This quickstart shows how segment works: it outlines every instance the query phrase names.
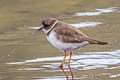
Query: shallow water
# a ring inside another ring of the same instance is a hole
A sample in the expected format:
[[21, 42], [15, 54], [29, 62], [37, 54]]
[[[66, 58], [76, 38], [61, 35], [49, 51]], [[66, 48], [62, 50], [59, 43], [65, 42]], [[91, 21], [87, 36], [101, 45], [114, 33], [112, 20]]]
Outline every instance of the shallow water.
[[[118, 0], [102, 0], [98, 1], [94, 0], [81, 0], [77, 1], [69, 0], [51, 0], [48, 4], [48, 0], [13, 0], [7, 1], [9, 0], [1, 0], [0, 3], [0, 80], [73, 80], [120, 80], [120, 43], [120, 34], [119, 36], [120, 28], [120, 1]], [[110, 44], [106, 46], [92, 45], [90, 45], [80, 49], [81, 50], [74, 51], [72, 58], [70, 67], [66, 66], [69, 57], [69, 53], [68, 55], [64, 66], [63, 69], [58, 68], [59, 63], [60, 64], [64, 54], [49, 44], [45, 37], [44, 33], [41, 30], [40, 32], [35, 29], [40, 28], [34, 26], [39, 26], [42, 20], [48, 16], [57, 18], [59, 20], [70, 23], [72, 25], [73, 25], [78, 28], [89, 36], [99, 40], [106, 41]]]

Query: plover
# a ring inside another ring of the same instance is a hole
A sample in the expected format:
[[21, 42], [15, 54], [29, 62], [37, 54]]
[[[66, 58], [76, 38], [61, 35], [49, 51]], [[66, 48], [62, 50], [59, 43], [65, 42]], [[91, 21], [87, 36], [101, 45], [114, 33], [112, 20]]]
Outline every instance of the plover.
[[53, 46], [57, 48], [61, 51], [64, 51], [64, 57], [60, 65], [58, 66], [60, 67], [64, 66], [63, 65], [67, 54], [66, 51], [70, 51], [70, 55], [69, 60], [67, 64], [68, 66], [70, 65], [70, 61], [72, 56], [72, 50], [75, 50], [85, 46], [89, 44], [94, 44], [105, 45], [109, 43], [105, 42], [104, 42], [93, 39], [89, 37], [82, 32], [81, 31], [70, 24], [60, 21], [58, 21], [58, 20], [54, 18], [49, 17], [47, 18], [44, 20], [43, 20], [41, 25], [39, 29], [39, 31], [42, 30], [46, 35], [47, 39]]

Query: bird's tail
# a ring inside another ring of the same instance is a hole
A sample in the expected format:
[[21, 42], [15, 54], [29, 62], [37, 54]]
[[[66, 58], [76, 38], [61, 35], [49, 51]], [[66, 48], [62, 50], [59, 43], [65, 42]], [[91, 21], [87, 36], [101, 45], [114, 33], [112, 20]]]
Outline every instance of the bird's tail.
[[103, 45], [107, 45], [109, 43], [107, 42], [99, 41], [94, 39], [88, 38], [88, 42], [91, 44], [96, 44]]

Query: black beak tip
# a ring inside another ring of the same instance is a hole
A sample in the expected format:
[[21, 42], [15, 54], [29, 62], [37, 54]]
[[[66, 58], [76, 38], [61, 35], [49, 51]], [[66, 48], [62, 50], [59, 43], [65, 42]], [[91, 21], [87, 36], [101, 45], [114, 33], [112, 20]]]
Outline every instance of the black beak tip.
[[38, 30], [39, 31], [43, 29], [44, 27], [42, 24]]
[[42, 28], [38, 29], [38, 31], [42, 30], [40, 29]]

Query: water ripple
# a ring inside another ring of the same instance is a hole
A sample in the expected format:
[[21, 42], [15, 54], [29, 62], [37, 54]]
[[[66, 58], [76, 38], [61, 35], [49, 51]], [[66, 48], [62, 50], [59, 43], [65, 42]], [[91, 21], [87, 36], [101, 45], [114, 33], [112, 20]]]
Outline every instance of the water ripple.
[[77, 28], [90, 27], [95, 27], [100, 24], [102, 24], [102, 22], [94, 22], [88, 21], [86, 22], [82, 22], [73, 24], [71, 24]]
[[[120, 64], [120, 50], [115, 50], [117, 51], [105, 52], [86, 52], [85, 54], [81, 55], [73, 55], [72, 57], [71, 64], [71, 68], [82, 70], [87, 70], [99, 68], [110, 69], [116, 68], [114, 67], [110, 67], [108, 68], [109, 65], [113, 65]], [[40, 62], [44, 62], [44, 65], [43, 63], [42, 67], [51, 68], [57, 68], [60, 63], [60, 61], [64, 58], [62, 57], [50, 57], [46, 58], [38, 58], [30, 60], [26, 60], [23, 62], [11, 62], [6, 64], [16, 65], [15, 64], [17, 65], [29, 63]], [[117, 68], [120, 68], [120, 66], [117, 66]], [[66, 59], [70, 58], [68, 57], [68, 55]], [[48, 61], [50, 62], [47, 62]], [[56, 62], [57, 61], [59, 62]]]
[[75, 16], [97, 16], [102, 14], [103, 13], [107, 13], [114, 12], [118, 10], [118, 7], [111, 7], [109, 8], [97, 9], [95, 10], [97, 11], [91, 12], [83, 12], [75, 13]]
[[115, 74], [117, 75], [110, 75], [110, 78], [120, 77], [120, 74]]

